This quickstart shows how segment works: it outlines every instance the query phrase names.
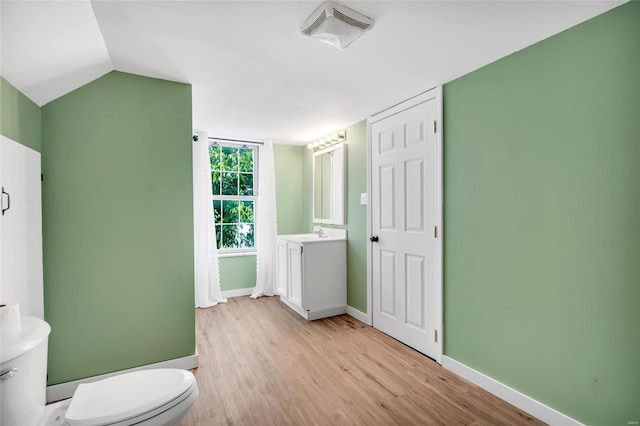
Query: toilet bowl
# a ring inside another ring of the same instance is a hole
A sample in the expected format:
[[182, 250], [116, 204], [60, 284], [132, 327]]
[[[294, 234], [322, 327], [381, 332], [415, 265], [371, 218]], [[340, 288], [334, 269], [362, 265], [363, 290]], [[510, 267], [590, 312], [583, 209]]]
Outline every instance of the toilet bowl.
[[131, 425], [164, 426], [178, 425], [198, 397], [199, 392], [195, 378], [191, 372], [178, 369], [153, 369], [124, 373], [90, 383], [80, 384], [71, 399], [57, 404], [54, 410], [45, 411], [46, 367], [47, 344], [50, 327], [45, 321], [31, 317], [23, 317], [20, 335], [4, 336], [0, 357], [0, 421], [3, 426], [29, 425], [46, 426], [127, 426]]

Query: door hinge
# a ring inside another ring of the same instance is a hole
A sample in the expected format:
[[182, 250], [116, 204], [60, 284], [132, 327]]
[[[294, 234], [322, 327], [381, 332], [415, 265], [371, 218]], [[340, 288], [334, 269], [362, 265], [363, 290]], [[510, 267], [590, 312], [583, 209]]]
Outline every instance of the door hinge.
[[437, 226], [434, 226], [434, 238], [438, 238], [438, 230]]
[[303, 246], [300, 246], [300, 251], [302, 255], [303, 252]]
[[41, 174], [41, 182], [44, 182], [44, 176], [45, 175]]
[[438, 334], [437, 330], [434, 330], [434, 342], [438, 342]]
[[435, 120], [433, 120], [433, 132], [434, 134], [437, 133], [437, 121]]

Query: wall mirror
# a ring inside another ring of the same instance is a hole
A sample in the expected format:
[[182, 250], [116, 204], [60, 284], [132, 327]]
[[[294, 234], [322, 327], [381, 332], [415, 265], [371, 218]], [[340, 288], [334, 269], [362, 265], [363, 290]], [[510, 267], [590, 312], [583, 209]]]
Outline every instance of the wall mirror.
[[314, 153], [313, 156], [313, 219], [314, 223], [345, 225], [345, 213], [346, 175], [346, 144], [341, 144], [332, 146]]

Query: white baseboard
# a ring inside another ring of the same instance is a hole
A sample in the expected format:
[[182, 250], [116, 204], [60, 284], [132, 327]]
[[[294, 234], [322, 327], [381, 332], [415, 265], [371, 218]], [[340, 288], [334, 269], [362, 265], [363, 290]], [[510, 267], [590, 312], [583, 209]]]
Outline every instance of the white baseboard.
[[551, 425], [576, 426], [584, 426], [583, 424], [536, 400], [482, 373], [443, 354], [442, 359], [442, 366], [460, 376], [533, 416]]
[[372, 325], [371, 317], [369, 315], [362, 312], [352, 307], [347, 305], [346, 309], [346, 313], [351, 316], [366, 324], [370, 326]]
[[222, 291], [221, 293], [223, 298], [231, 298], [236, 297], [247, 296], [251, 295], [255, 287], [249, 287], [251, 288], [246, 288], [230, 290]]
[[129, 369], [119, 371], [72, 381], [46, 387], [46, 395], [47, 403], [58, 401], [72, 397], [79, 384], [93, 382], [115, 376], [121, 374], [137, 371], [161, 368], [175, 368], [188, 370], [193, 369], [198, 367], [198, 354], [188, 356], [146, 365]]

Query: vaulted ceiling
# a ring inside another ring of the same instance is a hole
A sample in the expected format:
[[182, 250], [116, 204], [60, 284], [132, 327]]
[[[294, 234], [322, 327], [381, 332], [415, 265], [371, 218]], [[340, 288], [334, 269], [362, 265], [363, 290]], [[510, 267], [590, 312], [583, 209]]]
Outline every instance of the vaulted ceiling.
[[302, 36], [298, 28], [322, 1], [88, 1], [11, 1], [0, 2], [1, 25], [1, 53], [0, 72], [8, 81], [39, 105], [43, 105], [113, 70], [193, 84], [193, 127], [221, 137], [272, 139], [282, 142], [304, 143], [341, 129], [383, 109], [430, 88], [447, 82], [615, 7], [625, 1], [345, 1], [340, 2], [376, 20], [373, 29], [343, 51]]

